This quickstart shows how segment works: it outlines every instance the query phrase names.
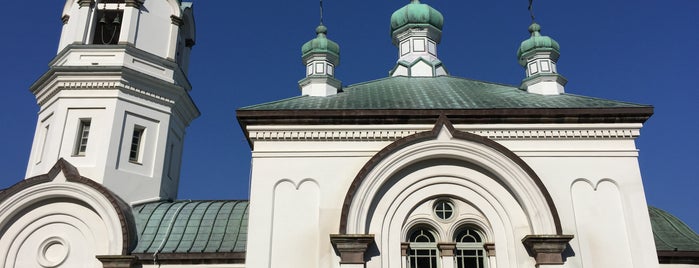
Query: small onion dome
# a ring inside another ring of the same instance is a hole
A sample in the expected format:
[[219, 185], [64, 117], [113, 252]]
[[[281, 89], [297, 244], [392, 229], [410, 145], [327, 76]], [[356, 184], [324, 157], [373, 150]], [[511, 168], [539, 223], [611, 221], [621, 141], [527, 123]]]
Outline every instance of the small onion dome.
[[304, 56], [310, 53], [330, 53], [335, 55], [339, 57], [340, 51], [339, 45], [326, 37], [327, 31], [327, 27], [321, 24], [316, 29], [317, 37], [309, 41], [302, 46], [302, 55]]
[[553, 51], [557, 54], [560, 54], [560, 48], [559, 43], [547, 36], [543, 36], [540, 34], [541, 26], [536, 23], [532, 23], [528, 29], [531, 34], [530, 38], [522, 42], [518, 50], [517, 54], [519, 62], [522, 66], [526, 66], [526, 60], [522, 58], [523, 55], [531, 51], [537, 50], [544, 51]]
[[399, 9], [392, 14], [391, 19], [391, 30], [392, 32], [407, 25], [414, 24], [422, 25], [429, 24], [442, 31], [444, 20], [443, 16], [440, 12], [426, 4], [421, 4], [419, 0], [411, 0], [411, 3]]

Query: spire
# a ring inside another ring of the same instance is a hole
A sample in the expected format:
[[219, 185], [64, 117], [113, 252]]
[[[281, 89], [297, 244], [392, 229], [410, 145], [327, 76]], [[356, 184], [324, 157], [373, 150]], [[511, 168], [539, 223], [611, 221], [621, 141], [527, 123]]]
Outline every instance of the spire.
[[521, 88], [531, 93], [546, 95], [557, 95], [565, 92], [563, 87], [568, 81], [557, 72], [557, 61], [560, 56], [560, 46], [555, 40], [547, 36], [540, 35], [541, 26], [533, 21], [528, 29], [530, 33], [530, 38], [522, 42], [517, 53], [519, 64], [526, 69], [526, 78], [522, 80]]
[[394, 68], [389, 72], [390, 76], [429, 77], [448, 75], [447, 71], [437, 56], [437, 45], [441, 40], [442, 29], [444, 19], [440, 12], [426, 4], [422, 4], [419, 0], [411, 0], [410, 3], [394, 12], [391, 17], [391, 33], [393, 44], [399, 48], [399, 58]]
[[338, 44], [327, 38], [328, 29], [323, 24], [323, 9], [322, 0], [320, 2], [320, 23], [316, 30], [316, 38], [309, 41], [302, 46], [302, 58], [303, 62], [306, 67], [306, 77], [298, 82], [303, 95], [316, 96], [328, 96], [337, 94], [341, 89], [341, 82], [334, 77], [334, 71], [340, 62], [340, 49]]

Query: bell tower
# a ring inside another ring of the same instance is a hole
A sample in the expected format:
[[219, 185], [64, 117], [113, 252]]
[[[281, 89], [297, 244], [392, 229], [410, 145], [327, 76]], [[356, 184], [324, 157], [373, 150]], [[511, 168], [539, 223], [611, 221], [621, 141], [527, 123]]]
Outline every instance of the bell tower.
[[35, 96], [40, 109], [26, 176], [31, 177], [47, 173], [58, 159], [63, 158], [78, 168], [81, 175], [102, 184], [128, 202], [135, 203], [176, 198], [185, 129], [200, 114], [189, 94], [191, 87], [187, 75], [190, 51], [195, 43], [195, 32], [192, 4], [175, 0], [144, 1], [140, 0], [67, 0], [62, 15], [63, 26], [57, 55], [49, 64], [49, 70], [32, 85], [30, 90]]

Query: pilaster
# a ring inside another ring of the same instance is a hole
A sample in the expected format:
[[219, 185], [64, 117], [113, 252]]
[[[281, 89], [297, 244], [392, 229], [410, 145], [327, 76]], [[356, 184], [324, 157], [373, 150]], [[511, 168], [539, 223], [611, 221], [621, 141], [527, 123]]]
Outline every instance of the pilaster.
[[497, 268], [496, 259], [496, 255], [495, 244], [493, 243], [487, 243], [483, 245], [485, 246], [484, 247], [487, 259], [489, 266], [487, 267], [492, 268]]
[[440, 252], [441, 260], [442, 264], [441, 267], [444, 268], [454, 268], [454, 257], [455, 253], [456, 243], [439, 243], [437, 246]]

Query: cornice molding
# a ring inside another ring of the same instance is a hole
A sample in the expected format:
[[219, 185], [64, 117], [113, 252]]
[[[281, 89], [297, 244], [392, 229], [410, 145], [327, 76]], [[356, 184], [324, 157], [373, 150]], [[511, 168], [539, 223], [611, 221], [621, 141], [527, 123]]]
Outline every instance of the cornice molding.
[[144, 1], [142, 0], [125, 0], [125, 6], [128, 7], [133, 7], [138, 9], [143, 5]]
[[77, 1], [80, 7], [90, 7], [94, 2], [94, 0], [79, 0]]
[[[420, 126], [416, 125], [410, 128], [390, 126], [376, 126], [372, 127], [362, 126], [335, 126], [321, 127], [313, 126], [292, 128], [288, 126], [270, 127], [257, 127], [251, 126], [247, 129], [250, 141], [387, 141], [394, 141], [432, 128], [428, 125]], [[541, 125], [531, 126], [528, 130], [526, 125], [515, 127], [459, 126], [454, 126], [457, 130], [496, 140], [549, 140], [553, 139], [562, 140], [605, 139], [636, 139], [640, 134], [640, 125], [632, 124], [585, 125], [576, 127], [568, 125], [551, 124], [546, 126]]]

